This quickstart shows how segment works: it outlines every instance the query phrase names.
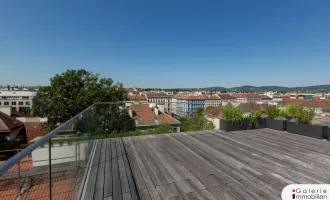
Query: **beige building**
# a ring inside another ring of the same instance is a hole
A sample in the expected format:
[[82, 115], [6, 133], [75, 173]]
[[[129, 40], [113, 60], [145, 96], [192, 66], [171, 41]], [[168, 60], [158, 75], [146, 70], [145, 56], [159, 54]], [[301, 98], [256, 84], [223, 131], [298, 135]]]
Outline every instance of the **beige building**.
[[164, 108], [166, 113], [170, 113], [172, 112], [171, 109], [172, 106], [171, 105], [172, 96], [165, 93], [146, 93], [147, 101], [149, 103], [156, 103], [158, 105], [164, 105]]
[[204, 108], [206, 109], [208, 107], [216, 107], [221, 105], [221, 98], [220, 100], [219, 96], [215, 95], [204, 95], [205, 100], [204, 103], [205, 104]]

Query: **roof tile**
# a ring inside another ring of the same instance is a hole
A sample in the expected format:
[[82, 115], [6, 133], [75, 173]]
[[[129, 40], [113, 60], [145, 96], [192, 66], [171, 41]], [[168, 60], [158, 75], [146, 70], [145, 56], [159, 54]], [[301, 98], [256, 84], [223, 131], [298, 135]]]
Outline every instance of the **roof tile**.
[[179, 122], [179, 121], [172, 117], [164, 113], [160, 113], [157, 117], [154, 110], [149, 107], [149, 104], [140, 104], [138, 105], [132, 104], [131, 107], [136, 115], [135, 117], [136, 121], [137, 119], [138, 125], [148, 125], [146, 124], [155, 125], [156, 123], [156, 119], [158, 119], [159, 123], [175, 123]]
[[24, 125], [23, 123], [9, 116], [2, 112], [0, 112], [0, 132], [11, 132], [16, 129], [19, 128], [23, 127]]

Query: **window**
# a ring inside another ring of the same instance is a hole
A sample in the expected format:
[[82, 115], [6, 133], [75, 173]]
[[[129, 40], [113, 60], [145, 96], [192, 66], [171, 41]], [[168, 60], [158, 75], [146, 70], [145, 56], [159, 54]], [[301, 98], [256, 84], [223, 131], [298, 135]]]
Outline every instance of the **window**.
[[22, 99], [24, 100], [28, 100], [30, 98], [26, 96], [23, 96]]
[[30, 102], [28, 101], [27, 100], [25, 104], [27, 105], [30, 105]]
[[0, 102], [0, 107], [2, 103], [3, 102]]
[[16, 102], [12, 101], [14, 102], [11, 102], [11, 105], [16, 105]]
[[4, 102], [4, 105], [9, 105], [9, 102]]
[[29, 109], [31, 108], [27, 107], [19, 107], [19, 112], [25, 113], [29, 113], [31, 111]]
[[20, 100], [19, 105], [23, 105], [23, 102], [21, 101]]

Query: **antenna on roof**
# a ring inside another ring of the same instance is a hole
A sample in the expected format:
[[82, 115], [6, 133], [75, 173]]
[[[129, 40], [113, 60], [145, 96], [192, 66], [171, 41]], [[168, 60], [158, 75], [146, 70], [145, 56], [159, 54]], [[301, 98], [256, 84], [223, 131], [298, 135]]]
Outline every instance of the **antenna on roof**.
[[302, 92], [302, 91], [304, 88], [304, 86], [302, 87], [300, 92]]

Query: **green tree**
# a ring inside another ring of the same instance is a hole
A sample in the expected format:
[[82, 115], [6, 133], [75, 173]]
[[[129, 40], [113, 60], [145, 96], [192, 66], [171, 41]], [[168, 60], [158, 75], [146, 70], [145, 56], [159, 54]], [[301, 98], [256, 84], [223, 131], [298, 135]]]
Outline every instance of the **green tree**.
[[50, 86], [40, 87], [33, 104], [32, 113], [41, 117], [47, 117], [48, 119], [47, 127], [51, 129], [55, 128], [58, 123], [63, 123], [77, 114], [89, 106], [96, 102], [116, 102], [125, 100], [126, 96], [122, 83], [114, 83], [111, 78], [100, 78], [98, 74], [94, 74], [83, 69], [78, 70], [68, 70], [61, 74], [56, 74], [50, 81]]
[[181, 117], [177, 119], [181, 122], [180, 129], [180, 131], [184, 132], [185, 131], [192, 131], [209, 130], [214, 129], [214, 126], [212, 122], [210, 122], [206, 119], [205, 118], [201, 109], [197, 111], [197, 113], [191, 118], [187, 118]]
[[212, 106], [208, 106], [204, 109], [207, 110], [208, 110], [215, 107]]

